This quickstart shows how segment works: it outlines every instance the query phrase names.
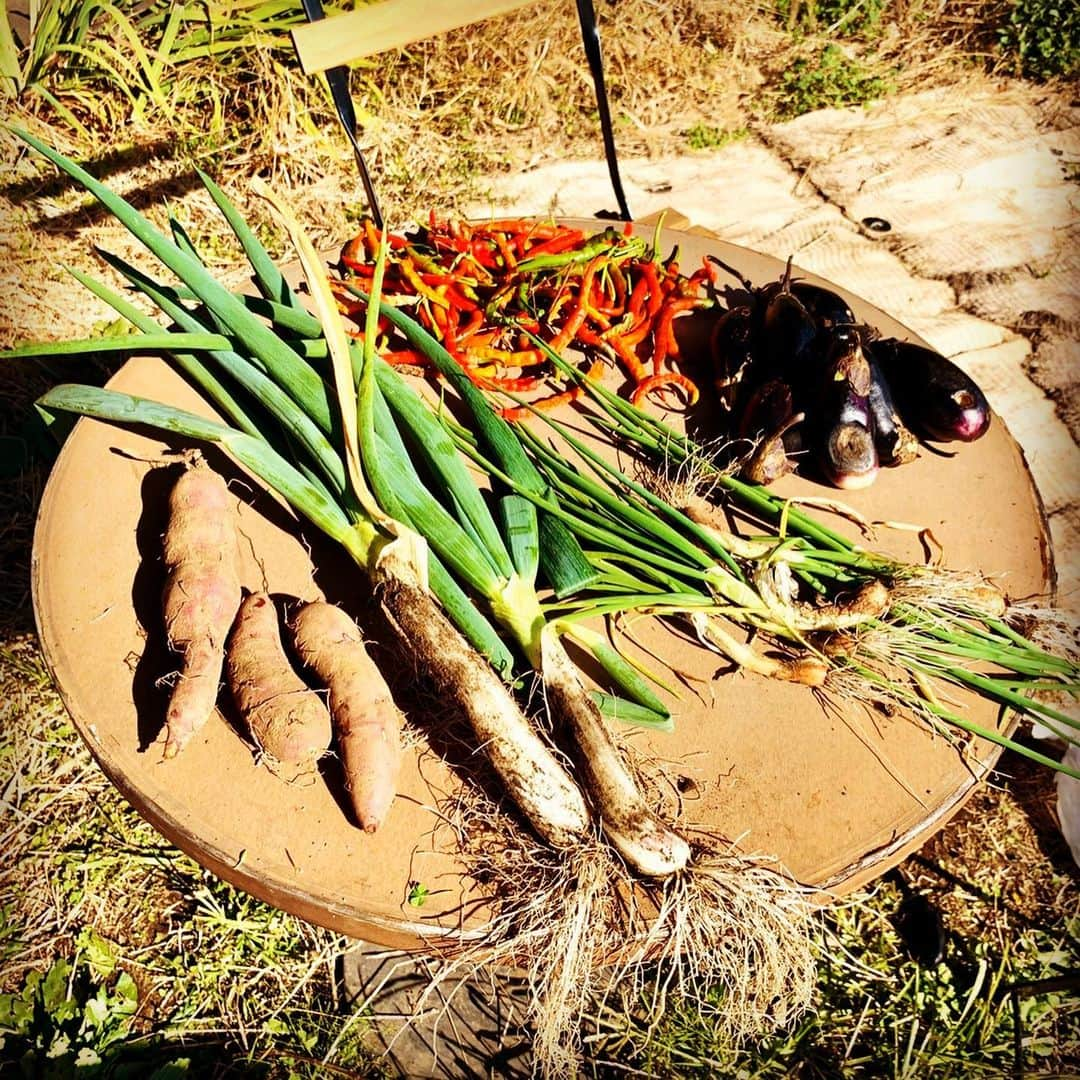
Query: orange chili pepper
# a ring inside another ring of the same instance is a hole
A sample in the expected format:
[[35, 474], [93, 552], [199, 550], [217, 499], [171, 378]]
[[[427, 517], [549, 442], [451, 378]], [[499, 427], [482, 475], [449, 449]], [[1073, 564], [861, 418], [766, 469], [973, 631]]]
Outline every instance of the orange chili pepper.
[[508, 273], [512, 273], [517, 267], [517, 260], [505, 235], [500, 232], [495, 232], [492, 237], [500, 255], [503, 261], [504, 268]]
[[539, 365], [545, 362], [546, 356], [541, 349], [531, 348], [516, 350], [501, 349], [489, 346], [475, 346], [467, 349], [469, 357], [489, 363], [495, 362], [507, 367], [516, 367], [525, 368]]
[[551, 346], [554, 351], [561, 353], [574, 338], [585, 320], [588, 310], [588, 297], [596, 271], [606, 258], [606, 255], [597, 255], [585, 267], [574, 307], [556, 336], [551, 342]]
[[536, 376], [524, 376], [513, 378], [498, 376], [487, 376], [482, 378], [482, 384], [497, 389], [512, 393], [520, 393], [527, 392], [537, 389], [542, 384], [542, 380]]
[[687, 394], [687, 407], [691, 406], [698, 401], [700, 394], [698, 387], [686, 376], [676, 372], [662, 372], [647, 377], [638, 384], [632, 392], [630, 400], [633, 405], [640, 407], [644, 399], [653, 391], [675, 385]]
[[[548, 411], [560, 405], [569, 403], [580, 397], [584, 388], [578, 384], [568, 389], [535, 401], [526, 406], [506, 407], [500, 410], [500, 415], [511, 423], [525, 419], [534, 411]], [[594, 362], [586, 376], [591, 379], [598, 379], [603, 369], [603, 362], [598, 360]]]
[[679, 357], [679, 348], [673, 330], [673, 319], [678, 312], [689, 309], [697, 305], [697, 299], [686, 297], [668, 299], [663, 306], [654, 329], [653, 374], [659, 374], [667, 357]]
[[539, 243], [530, 245], [527, 250], [528, 257], [543, 254], [555, 254], [567, 250], [584, 241], [584, 233], [580, 230], [567, 228], [562, 231]]
[[604, 339], [609, 343], [625, 366], [631, 377], [637, 382], [647, 377], [647, 370], [634, 349], [627, 341], [625, 337], [616, 334]]
[[657, 315], [663, 303], [664, 294], [655, 263], [651, 261], [646, 261], [640, 264], [646, 284], [646, 315], [651, 319]]

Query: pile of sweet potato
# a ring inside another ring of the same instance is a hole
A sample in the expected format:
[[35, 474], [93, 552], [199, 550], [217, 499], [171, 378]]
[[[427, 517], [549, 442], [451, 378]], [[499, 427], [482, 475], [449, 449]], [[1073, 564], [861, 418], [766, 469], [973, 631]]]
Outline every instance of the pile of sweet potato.
[[164, 757], [174, 758], [205, 724], [215, 708], [223, 668], [236, 706], [250, 738], [268, 765], [290, 778], [313, 771], [334, 740], [341, 756], [356, 820], [365, 831], [374, 832], [384, 819], [394, 797], [400, 758], [401, 718], [381, 673], [368, 655], [359, 628], [342, 609], [324, 602], [300, 603], [286, 620], [287, 642], [307, 680], [297, 671], [283, 641], [277, 608], [265, 591], [245, 595], [241, 585], [239, 543], [234, 503], [222, 477], [200, 459], [193, 460], [172, 487], [163, 548], [168, 575], [163, 595], [163, 613], [170, 646], [182, 658], [166, 715]]

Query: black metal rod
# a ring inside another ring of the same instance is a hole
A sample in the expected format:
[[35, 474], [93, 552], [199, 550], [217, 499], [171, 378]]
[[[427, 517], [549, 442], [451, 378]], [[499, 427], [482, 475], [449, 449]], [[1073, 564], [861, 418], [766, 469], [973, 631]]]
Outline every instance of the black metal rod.
[[621, 181], [604, 76], [600, 38], [592, 0], [576, 0], [577, 9], [585, 52], [593, 80], [608, 170], [622, 220], [627, 221], [632, 220]]
[[[357, 137], [357, 123], [349, 86], [348, 68], [343, 65], [326, 70], [325, 74], [340, 122], [351, 144], [373, 221], [380, 232], [384, 227], [384, 221], [373, 185]], [[326, 17], [320, 0], [302, 0], [304, 12], [310, 23]]]

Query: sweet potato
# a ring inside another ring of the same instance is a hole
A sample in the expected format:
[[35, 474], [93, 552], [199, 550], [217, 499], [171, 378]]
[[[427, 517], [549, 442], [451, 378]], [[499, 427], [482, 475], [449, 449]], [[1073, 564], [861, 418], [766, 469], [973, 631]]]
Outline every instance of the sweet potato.
[[234, 505], [223, 478], [197, 458], [175, 483], [169, 497], [169, 519], [164, 537], [163, 554], [168, 576], [162, 598], [164, 621], [170, 647], [184, 658], [166, 714], [164, 758], [175, 757], [207, 721], [215, 707], [221, 676], [226, 638], [241, 601], [238, 540]]
[[401, 717], [379, 670], [366, 651], [360, 631], [351, 618], [339, 608], [324, 602], [304, 604], [290, 621], [297, 655], [328, 689], [331, 716], [346, 775], [346, 783], [357, 820], [365, 832], [374, 833], [383, 822], [395, 795], [401, 756], [400, 735]]
[[226, 657], [229, 682], [234, 699], [252, 739], [270, 768], [289, 779], [314, 771], [318, 759], [328, 748], [332, 735], [330, 717], [321, 695], [308, 687], [292, 667], [283, 647], [275, 605], [268, 594], [259, 592], [244, 598], [228, 641]]

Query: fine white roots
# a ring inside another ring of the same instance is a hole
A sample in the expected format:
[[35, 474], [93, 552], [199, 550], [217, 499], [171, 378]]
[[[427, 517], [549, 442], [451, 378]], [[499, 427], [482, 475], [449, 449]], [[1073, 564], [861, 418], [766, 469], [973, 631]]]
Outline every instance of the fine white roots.
[[528, 1020], [533, 1031], [534, 1074], [546, 1080], [579, 1074], [583, 1022], [592, 1009], [624, 1008], [649, 1029], [660, 1020], [668, 999], [684, 999], [697, 1009], [715, 1011], [733, 1044], [792, 1023], [809, 1006], [814, 980], [811, 934], [814, 908], [804, 889], [760, 863], [729, 854], [696, 860], [689, 868], [659, 884], [636, 881], [609, 846], [598, 838], [578, 843], [572, 851], [505, 849], [474, 855], [475, 871], [498, 906], [483, 942], [445, 963], [420, 1004], [437, 1000], [442, 988], [467, 976], [509, 967], [524, 972], [530, 993]]

